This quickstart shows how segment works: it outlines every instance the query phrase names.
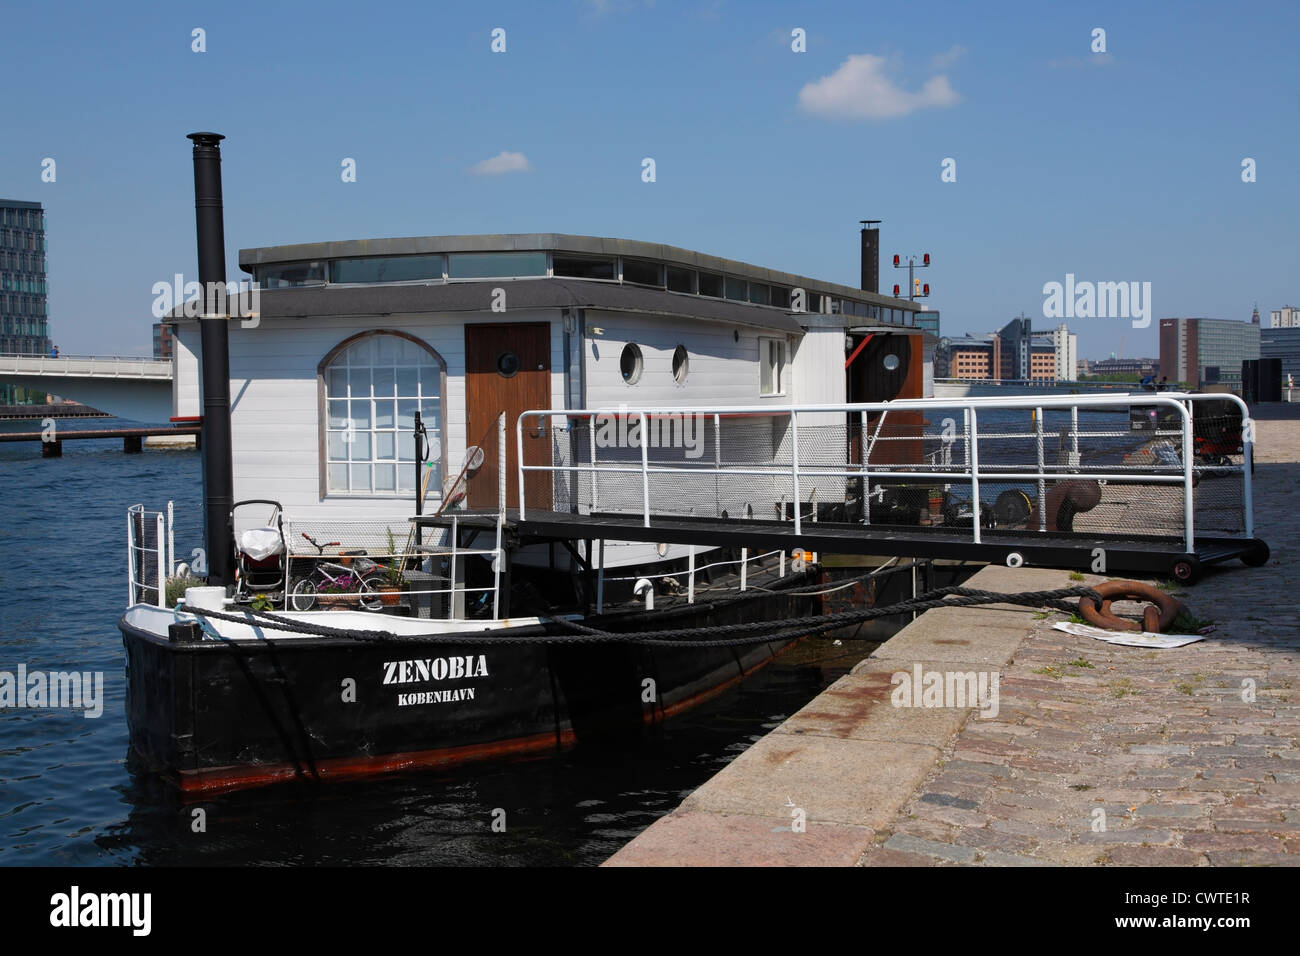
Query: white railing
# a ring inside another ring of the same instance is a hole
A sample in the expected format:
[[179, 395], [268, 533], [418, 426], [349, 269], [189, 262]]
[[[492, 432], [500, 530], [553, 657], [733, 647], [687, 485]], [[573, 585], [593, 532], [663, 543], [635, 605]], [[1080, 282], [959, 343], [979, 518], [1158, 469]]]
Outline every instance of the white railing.
[[[590, 476], [590, 510], [639, 514], [648, 529], [658, 503], [661, 514], [682, 513], [667, 494], [652, 502], [651, 476], [677, 476], [679, 486], [701, 476], [753, 478], [761, 493], [789, 497], [793, 504], [793, 530], [802, 533], [802, 505], [816, 493], [815, 479], [829, 479], [847, 489], [849, 481], [858, 482], [864, 524], [870, 523], [871, 481], [914, 480], [970, 484], [973, 542], [981, 543], [980, 482], [1032, 484], [1037, 488], [1039, 531], [1047, 531], [1045, 500], [1049, 482], [1086, 480], [1133, 484], [1182, 486], [1181, 534], [1188, 552], [1194, 550], [1195, 516], [1194, 482], [1203, 474], [1241, 474], [1243, 485], [1242, 523], [1247, 538], [1253, 535], [1251, 468], [1254, 435], [1246, 404], [1233, 395], [1167, 393], [1054, 395], [899, 400], [885, 403], [793, 406], [671, 407], [607, 410], [571, 409], [534, 409], [522, 413], [516, 423], [520, 520], [527, 518], [526, 476], [530, 471]], [[1148, 433], [1175, 446], [1177, 460], [1160, 464], [1153, 454], [1145, 463], [1087, 466], [1081, 463], [1080, 440], [1118, 434], [1115, 430], [1080, 430], [1079, 412], [1117, 411], [1134, 406], [1167, 408], [1177, 425]], [[639, 463], [626, 453], [621, 460], [600, 463], [595, 425], [602, 417], [636, 422], [639, 436], [651, 436], [650, 420], [689, 416], [713, 423], [714, 455], [689, 463], [650, 463], [650, 441], [639, 441]], [[920, 427], [905, 421], [902, 427], [913, 432], [900, 438], [882, 434], [891, 414], [948, 410], [961, 413], [961, 431], [945, 441], [960, 442], [964, 451], [959, 464], [954, 454], [902, 465], [884, 460], [877, 453], [880, 442], [925, 440]], [[1196, 465], [1191, 405], [1201, 400], [1234, 402], [1240, 408], [1244, 459], [1241, 465]], [[728, 464], [722, 460], [722, 420], [761, 417], [788, 426], [788, 440], [780, 443], [789, 452], [762, 463]], [[580, 462], [572, 447], [566, 461], [544, 465], [524, 464], [525, 419], [535, 420], [540, 435], [548, 419], [587, 420], [590, 431], [589, 462]], [[980, 415], [1018, 410], [1034, 414], [1032, 431], [991, 433], [984, 442], [1023, 438], [1034, 442], [1035, 460], [1031, 466], [981, 462]], [[819, 428], [836, 419], [856, 421], [860, 434], [859, 462], [850, 461], [847, 449], [838, 463], [800, 463], [800, 420]], [[1054, 466], [1046, 461], [1044, 413], [1069, 411], [1068, 442]], [[607, 491], [612, 481], [621, 481], [623, 494], [612, 501]], [[576, 509], [576, 500], [563, 510]], [[549, 511], [553, 502], [539, 505]]]
[[[139, 603], [142, 595], [152, 591], [156, 607], [166, 607], [166, 581], [173, 573], [174, 555], [173, 503], [169, 501], [165, 512], [147, 510], [140, 504], [129, 506], [127, 514], [127, 540], [128, 606]], [[154, 573], [147, 573], [145, 558], [153, 555]]]
[[[318, 586], [345, 574], [355, 579], [349, 584], [356, 588], [362, 578], [375, 587], [381, 587], [390, 568], [401, 567], [402, 595], [410, 598], [413, 613], [419, 598], [447, 595], [447, 619], [455, 620], [458, 600], [469, 594], [492, 594], [495, 618], [498, 601], [498, 585], [470, 587], [461, 582], [465, 559], [472, 556], [491, 557], [499, 575], [500, 546], [482, 549], [461, 548], [456, 545], [456, 516], [447, 539], [450, 544], [413, 544], [405, 521], [388, 522], [382, 519], [292, 519], [286, 516], [282, 522], [286, 547], [282, 583], [285, 610], [306, 610], [310, 608], [295, 606], [294, 595], [298, 583], [306, 578]], [[405, 570], [407, 560], [430, 561], [430, 586], [424, 587], [423, 570]], [[448, 562], [447, 587], [431, 586], [440, 579], [438, 564], [445, 558]], [[354, 604], [362, 598], [360, 590], [341, 592]], [[304, 531], [326, 549], [322, 551], [303, 537]], [[387, 544], [391, 532], [394, 545]], [[315, 598], [303, 598], [317, 604]]]

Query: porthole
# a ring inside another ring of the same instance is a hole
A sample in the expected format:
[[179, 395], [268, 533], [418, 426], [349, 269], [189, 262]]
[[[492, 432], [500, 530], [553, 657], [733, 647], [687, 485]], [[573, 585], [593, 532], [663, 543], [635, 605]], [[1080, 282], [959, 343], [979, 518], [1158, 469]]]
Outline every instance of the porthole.
[[673, 353], [672, 366], [672, 372], [675, 382], [680, 385], [684, 384], [689, 373], [689, 357], [687, 349], [684, 345], [678, 345]]
[[498, 357], [496, 363], [497, 371], [502, 377], [509, 378], [514, 376], [520, 369], [521, 363], [518, 355], [512, 351], [504, 351]]
[[640, 379], [643, 368], [643, 357], [640, 347], [633, 343], [629, 343], [623, 348], [620, 359], [620, 368], [622, 376], [625, 382], [630, 385], [636, 384]]
[[900, 361], [897, 355], [891, 353], [884, 356], [882, 363], [885, 368], [890, 371], [894, 371], [899, 367]]

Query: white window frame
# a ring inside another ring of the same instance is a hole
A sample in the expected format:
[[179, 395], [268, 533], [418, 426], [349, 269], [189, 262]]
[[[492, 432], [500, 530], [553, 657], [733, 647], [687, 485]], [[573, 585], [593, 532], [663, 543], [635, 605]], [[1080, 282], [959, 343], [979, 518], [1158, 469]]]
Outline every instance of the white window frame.
[[[369, 331], [352, 336], [338, 343], [318, 365], [320, 498], [352, 497], [388, 499], [414, 498], [415, 492], [411, 487], [403, 488], [403, 475], [414, 472], [414, 461], [401, 459], [401, 444], [413, 433], [400, 424], [400, 412], [395, 409], [394, 426], [391, 430], [377, 427], [375, 403], [389, 399], [369, 394], [369, 426], [365, 430], [369, 437], [370, 455], [368, 460], [348, 461], [348, 489], [330, 487], [330, 466], [345, 463], [330, 454], [332, 443], [341, 432], [355, 434], [354, 430], [331, 427], [331, 401], [362, 401], [361, 397], [352, 395], [350, 385], [347, 397], [332, 394], [329, 389], [329, 374], [348, 349], [364, 340], [390, 336], [414, 345], [426, 353], [428, 361], [407, 368], [433, 368], [437, 394], [426, 394], [420, 378], [417, 374], [417, 394], [413, 400], [411, 396], [393, 397], [392, 402], [437, 400], [438, 424], [428, 423], [430, 451], [439, 456], [438, 474], [429, 479], [428, 497], [438, 498], [445, 478], [446, 454], [446, 363], [438, 353], [422, 340], [403, 332], [385, 329]], [[375, 466], [392, 464], [396, 466], [394, 490], [375, 490]], [[352, 488], [351, 464], [364, 464], [370, 467], [371, 487], [364, 490]], [[379, 433], [393, 434], [396, 446], [397, 459], [377, 458]], [[372, 363], [368, 369], [390, 367]], [[353, 441], [346, 441], [350, 454]]]
[[[758, 336], [760, 386], [759, 393], [760, 397], [779, 397], [787, 394], [789, 386], [788, 377], [790, 368], [788, 342], [785, 338]], [[765, 391], [763, 385], [764, 370], [771, 368], [769, 361], [770, 346], [774, 344], [779, 348], [779, 359], [772, 376], [776, 385], [775, 390]]]

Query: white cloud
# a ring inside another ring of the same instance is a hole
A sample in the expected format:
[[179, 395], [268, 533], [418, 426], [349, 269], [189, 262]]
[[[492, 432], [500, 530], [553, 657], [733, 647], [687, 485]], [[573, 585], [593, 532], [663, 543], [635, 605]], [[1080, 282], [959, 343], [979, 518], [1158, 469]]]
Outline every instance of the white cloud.
[[947, 69], [953, 66], [963, 58], [968, 49], [958, 43], [950, 49], [943, 53], [937, 54], [931, 57], [930, 64], [932, 69], [941, 70]]
[[486, 176], [502, 175], [510, 173], [531, 171], [532, 167], [525, 155], [519, 152], [503, 151], [497, 155], [482, 161], [471, 167], [470, 172], [475, 175]]
[[945, 75], [937, 75], [926, 81], [918, 92], [910, 92], [899, 87], [886, 73], [887, 61], [884, 57], [868, 54], [852, 55], [832, 74], [804, 86], [799, 93], [800, 108], [809, 113], [838, 118], [879, 120], [901, 117], [919, 109], [949, 107], [961, 100]]

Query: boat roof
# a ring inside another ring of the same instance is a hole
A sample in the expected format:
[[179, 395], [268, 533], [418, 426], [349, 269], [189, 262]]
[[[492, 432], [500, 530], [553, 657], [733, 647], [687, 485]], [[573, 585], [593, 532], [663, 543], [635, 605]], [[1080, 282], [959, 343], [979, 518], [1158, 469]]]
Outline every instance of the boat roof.
[[[552, 233], [461, 235], [351, 240], [240, 249], [240, 268], [253, 275], [262, 267], [306, 262], [463, 253], [541, 252], [582, 257], [621, 257], [782, 286], [904, 313], [922, 311], [916, 302], [664, 244], [622, 239]], [[773, 306], [606, 280], [550, 276], [511, 278], [511, 308], [564, 306], [652, 312], [722, 320], [798, 332], [812, 325], [860, 325], [863, 315], [831, 315], [832, 323], [823, 322], [825, 313], [799, 313]], [[482, 311], [482, 294], [471, 282], [370, 283], [364, 286], [309, 285], [286, 289], [263, 289], [263, 315], [366, 314], [413, 310]], [[911, 326], [905, 321], [894, 328]]]

